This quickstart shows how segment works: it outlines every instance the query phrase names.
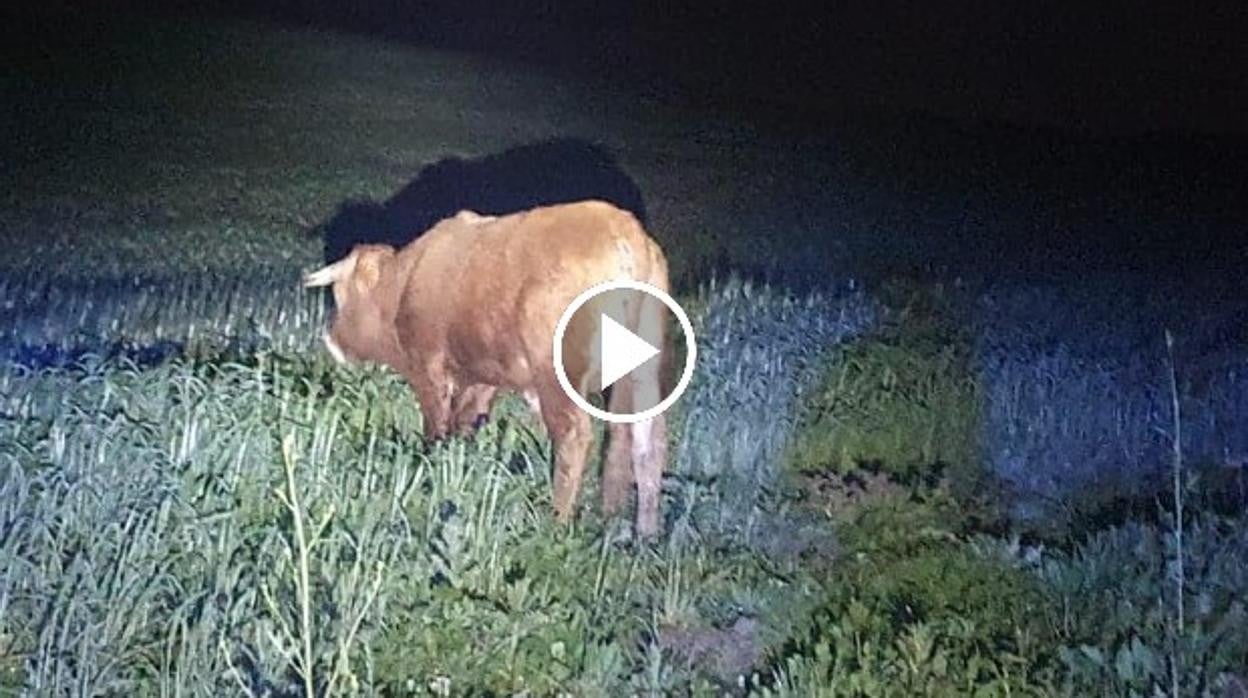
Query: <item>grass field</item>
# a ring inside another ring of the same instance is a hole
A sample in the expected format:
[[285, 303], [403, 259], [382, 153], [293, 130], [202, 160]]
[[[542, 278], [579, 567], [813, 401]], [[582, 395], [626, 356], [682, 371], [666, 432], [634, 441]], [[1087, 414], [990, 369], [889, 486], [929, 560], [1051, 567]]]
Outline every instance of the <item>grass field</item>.
[[[133, 38], [36, 59], [34, 72], [0, 78], [3, 142], [0, 205], [0, 692], [46, 695], [1122, 695], [1240, 695], [1248, 681], [1246, 502], [1248, 437], [1244, 301], [1218, 280], [1103, 276], [1091, 284], [940, 272], [963, 256], [1010, 266], [1008, 237], [981, 246], [935, 229], [988, 230], [1030, 220], [1027, 186], [972, 194], [928, 171], [930, 160], [866, 168], [863, 145], [809, 147], [791, 132], [469, 54], [244, 22], [154, 22], [107, 29]], [[662, 541], [637, 545], [625, 523], [599, 518], [592, 478], [577, 525], [562, 530], [549, 517], [549, 445], [513, 400], [474, 438], [425, 444], [418, 407], [402, 381], [384, 370], [337, 368], [316, 347], [326, 299], [298, 288], [300, 273], [324, 261], [318, 226], [355, 198], [383, 201], [449, 156], [473, 160], [556, 137], [602, 144], [640, 191], [699, 334], [699, 365], [690, 391], [675, 409]], [[1172, 481], [1176, 439], [1184, 468]]]

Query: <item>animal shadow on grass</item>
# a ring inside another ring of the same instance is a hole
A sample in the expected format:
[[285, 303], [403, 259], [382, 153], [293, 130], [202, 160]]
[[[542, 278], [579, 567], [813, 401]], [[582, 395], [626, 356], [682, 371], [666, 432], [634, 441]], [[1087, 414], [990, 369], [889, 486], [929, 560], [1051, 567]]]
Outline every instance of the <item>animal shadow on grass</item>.
[[402, 247], [438, 222], [466, 208], [485, 215], [501, 215], [545, 205], [600, 198], [632, 212], [646, 226], [646, 210], [639, 188], [603, 146], [575, 138], [557, 138], [520, 146], [477, 159], [446, 158], [423, 168], [415, 178], [385, 202], [352, 199], [341, 204], [335, 214], [312, 229], [323, 241], [326, 264], [342, 258], [358, 243], [384, 243]]

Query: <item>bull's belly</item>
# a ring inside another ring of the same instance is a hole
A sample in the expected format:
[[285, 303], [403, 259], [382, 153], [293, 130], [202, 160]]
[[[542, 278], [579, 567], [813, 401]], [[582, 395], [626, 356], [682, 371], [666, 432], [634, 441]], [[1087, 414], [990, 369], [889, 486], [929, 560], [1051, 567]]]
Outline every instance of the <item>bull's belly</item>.
[[534, 380], [526, 361], [521, 360], [507, 366], [499, 362], [485, 362], [475, 363], [470, 369], [458, 371], [454, 381], [461, 389], [478, 390], [488, 387], [489, 397], [479, 411], [489, 414], [498, 394], [506, 392], [514, 393], [523, 397], [533, 416], [540, 423], [542, 419], [541, 405], [538, 394], [534, 386]]
[[525, 357], [515, 357], [508, 359], [478, 359], [473, 361], [460, 363], [456, 372], [459, 384], [485, 384], [519, 392], [530, 389], [536, 380], [529, 362]]

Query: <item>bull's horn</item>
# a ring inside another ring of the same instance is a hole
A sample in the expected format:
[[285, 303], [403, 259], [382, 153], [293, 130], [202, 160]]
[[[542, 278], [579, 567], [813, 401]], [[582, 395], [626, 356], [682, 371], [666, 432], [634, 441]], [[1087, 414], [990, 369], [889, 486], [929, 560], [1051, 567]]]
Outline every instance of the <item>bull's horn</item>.
[[343, 259], [312, 272], [307, 273], [302, 280], [305, 288], [320, 287], [330, 285], [347, 276], [353, 271], [357, 255], [351, 254]]

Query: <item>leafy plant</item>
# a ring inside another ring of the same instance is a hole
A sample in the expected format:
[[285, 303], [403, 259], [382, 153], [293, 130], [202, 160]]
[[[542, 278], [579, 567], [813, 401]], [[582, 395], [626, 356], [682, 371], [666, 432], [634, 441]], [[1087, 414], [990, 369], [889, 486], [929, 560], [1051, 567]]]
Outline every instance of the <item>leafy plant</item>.
[[923, 502], [892, 494], [866, 504], [838, 530], [847, 553], [823, 587], [826, 596], [806, 631], [799, 633], [774, 652], [772, 675], [755, 680], [762, 695], [1047, 695], [1057, 677], [1057, 646], [1048, 624], [1048, 600], [1036, 579], [1007, 561], [978, 553], [959, 539], [955, 504], [949, 496], [937, 493]]
[[1197, 694], [1209, 690], [1223, 673], [1239, 673], [1248, 663], [1248, 644], [1241, 629], [1248, 620], [1248, 547], [1244, 546], [1246, 525], [1243, 518], [1196, 516], [1185, 525], [1183, 554], [1189, 563], [1184, 586], [1185, 623], [1181, 633], [1175, 622], [1176, 539], [1163, 527], [1132, 523], [1098, 532], [1070, 553], [1057, 553], [1044, 560], [1038, 571], [1055, 616], [1051, 620], [1063, 644], [1062, 661], [1073, 689], [1112, 695], [1152, 694], [1156, 689], [1169, 694], [1175, 673], [1180, 694]]

